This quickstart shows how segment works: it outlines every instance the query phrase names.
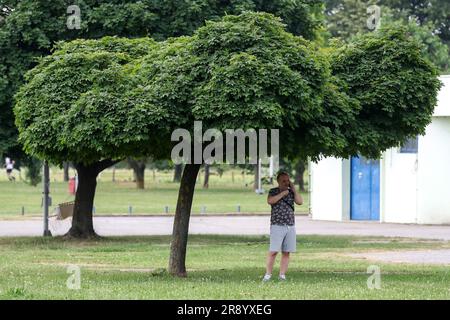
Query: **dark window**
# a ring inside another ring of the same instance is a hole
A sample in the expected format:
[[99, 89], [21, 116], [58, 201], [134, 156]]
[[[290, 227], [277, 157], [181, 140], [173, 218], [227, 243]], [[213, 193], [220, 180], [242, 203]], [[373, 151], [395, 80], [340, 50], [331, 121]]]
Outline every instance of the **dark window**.
[[418, 151], [418, 137], [414, 137], [416, 138], [409, 138], [400, 148], [400, 153], [417, 153]]

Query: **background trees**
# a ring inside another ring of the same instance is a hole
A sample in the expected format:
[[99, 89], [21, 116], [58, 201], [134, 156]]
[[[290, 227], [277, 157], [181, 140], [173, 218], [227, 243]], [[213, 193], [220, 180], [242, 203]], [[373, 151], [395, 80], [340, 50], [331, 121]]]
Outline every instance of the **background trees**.
[[445, 73], [450, 72], [450, 37], [449, 33], [450, 9], [449, 1], [441, 0], [325, 0], [325, 16], [328, 34], [347, 42], [359, 33], [368, 33], [372, 31], [367, 26], [367, 20], [370, 16], [367, 12], [368, 7], [375, 4], [379, 6], [381, 10], [381, 18], [380, 23], [386, 27], [395, 28], [395, 25], [402, 25], [406, 27], [407, 32], [414, 36], [422, 45], [422, 50], [426, 58], [438, 66], [441, 71]]

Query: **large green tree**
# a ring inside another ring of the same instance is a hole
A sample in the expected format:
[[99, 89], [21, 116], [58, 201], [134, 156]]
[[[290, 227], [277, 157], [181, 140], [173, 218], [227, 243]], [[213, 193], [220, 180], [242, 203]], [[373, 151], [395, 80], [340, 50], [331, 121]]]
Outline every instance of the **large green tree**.
[[38, 65], [27, 74], [28, 81], [17, 93], [15, 106], [16, 124], [20, 132], [19, 139], [27, 153], [56, 164], [68, 159], [72, 162], [78, 173], [79, 183], [76, 193], [72, 226], [68, 233], [68, 237], [87, 238], [96, 236], [93, 226], [92, 211], [97, 177], [100, 172], [113, 164], [130, 156], [143, 156], [164, 154], [164, 145], [168, 145], [169, 138], [164, 139], [165, 123], [169, 117], [164, 109], [156, 108], [148, 99], [142, 98], [144, 89], [135, 82], [132, 69], [127, 66], [133, 61], [157, 48], [158, 44], [149, 38], [129, 39], [107, 37], [100, 40], [78, 40], [58, 45], [53, 54], [42, 59]]
[[[92, 0], [0, 0], [0, 156], [7, 154], [18, 160], [22, 159], [29, 163], [17, 141], [17, 130], [14, 125], [14, 116], [12, 112], [13, 95], [24, 82], [24, 74], [36, 65], [38, 57], [49, 55], [55, 42], [82, 38], [93, 39], [108, 36], [135, 37], [149, 36], [157, 40], [163, 40], [173, 36], [190, 35], [207, 20], [217, 19], [226, 14], [236, 14], [245, 10], [268, 11], [280, 16], [288, 23], [290, 31], [310, 39], [315, 37], [316, 30], [322, 21], [321, 8], [321, 0], [278, 0], [274, 1], [256, 0], [198, 0], [194, 1], [176, 0], [106, 0], [102, 1]], [[68, 15], [67, 10], [70, 5], [79, 5], [81, 17], [80, 29], [69, 29], [67, 25]]]
[[[226, 16], [221, 21], [209, 22], [192, 36], [167, 41], [160, 50], [143, 58], [137, 76], [160, 104], [167, 108], [176, 108], [179, 118], [174, 122], [192, 132], [192, 121], [202, 120], [203, 130], [214, 128], [221, 130], [229, 128], [280, 129], [280, 147], [282, 155], [317, 160], [324, 156], [346, 157], [359, 154], [377, 158], [383, 150], [397, 145], [408, 137], [421, 133], [430, 121], [439, 87], [438, 72], [432, 64], [423, 58], [419, 44], [402, 29], [390, 30], [382, 29], [375, 33], [362, 36], [348, 45], [321, 50], [314, 43], [288, 33], [278, 18], [264, 13], [247, 13], [237, 16]], [[175, 216], [169, 263], [170, 274], [186, 276], [185, 262], [189, 220], [197, 175], [201, 164], [192, 162], [185, 165], [181, 181]]]

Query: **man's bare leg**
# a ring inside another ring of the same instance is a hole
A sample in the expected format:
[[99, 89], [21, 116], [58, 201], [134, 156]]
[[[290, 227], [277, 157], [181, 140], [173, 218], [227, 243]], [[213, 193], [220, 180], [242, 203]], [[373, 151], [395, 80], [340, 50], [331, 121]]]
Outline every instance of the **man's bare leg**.
[[272, 272], [275, 260], [278, 252], [275, 252], [269, 251], [267, 256], [266, 273], [267, 274], [272, 274]]
[[285, 275], [287, 271], [289, 262], [290, 253], [288, 252], [282, 252], [282, 254], [280, 266], [280, 275]]

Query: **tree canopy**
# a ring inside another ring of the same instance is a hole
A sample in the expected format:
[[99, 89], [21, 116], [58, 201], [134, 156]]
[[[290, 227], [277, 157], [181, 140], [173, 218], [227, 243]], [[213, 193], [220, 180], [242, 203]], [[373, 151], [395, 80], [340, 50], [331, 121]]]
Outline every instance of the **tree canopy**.
[[360, 110], [355, 118], [346, 128], [349, 143], [343, 150], [343, 155], [355, 155], [359, 153], [370, 158], [379, 158], [380, 152], [392, 147], [397, 146], [408, 138], [425, 133], [425, 127], [431, 122], [433, 111], [437, 101], [437, 95], [441, 86], [438, 69], [424, 57], [420, 43], [402, 27], [392, 29], [388, 27], [382, 27], [378, 32], [370, 33], [356, 37], [352, 43], [339, 48], [331, 54], [330, 58], [332, 62], [332, 74], [344, 82], [346, 93], [359, 102]]
[[150, 38], [134, 39], [127, 39], [106, 37], [100, 40], [78, 40], [58, 45], [53, 54], [42, 59], [40, 64], [27, 74], [28, 82], [20, 89], [16, 97], [17, 102], [15, 107], [16, 123], [20, 133], [19, 139], [28, 153], [38, 157], [56, 163], [68, 160], [78, 163], [89, 164], [102, 159], [121, 159], [133, 155], [145, 155], [150, 146], [155, 150], [157, 145], [150, 142], [155, 136], [152, 130], [163, 130], [157, 125], [162, 123], [166, 116], [163, 109], [156, 109], [151, 105], [138, 104], [139, 96], [132, 90], [130, 76], [126, 68], [126, 64], [152, 50], [158, 45]]
[[223, 0], [219, 1], [203, 0], [195, 1], [173, 0], [106, 0], [100, 2], [96, 0], [84, 0], [78, 2], [81, 12], [81, 22], [80, 29], [68, 29], [66, 25], [68, 16], [67, 9], [69, 3], [65, 0], [0, 0], [0, 75], [0, 136], [0, 155], [7, 153], [16, 158], [22, 158], [21, 148], [17, 141], [17, 130], [14, 125], [14, 116], [12, 110], [13, 96], [24, 82], [24, 74], [37, 64], [37, 58], [50, 54], [52, 46], [60, 40], [89, 39], [97, 39], [105, 36], [134, 37], [149, 36], [157, 40], [163, 40], [173, 36], [190, 35], [207, 20], [216, 20], [227, 14], [238, 14], [246, 10], [265, 11], [271, 12], [284, 18], [290, 31], [310, 39], [315, 37], [317, 28], [322, 24], [321, 0], [279, 0], [273, 1], [251, 0]]
[[161, 50], [142, 58], [141, 67], [137, 74], [142, 83], [159, 95], [159, 101], [167, 106], [175, 106], [179, 113], [173, 117], [185, 116], [185, 120], [174, 118], [177, 125], [191, 123], [195, 120], [202, 120], [206, 127], [224, 128], [278, 128], [288, 125], [293, 126], [305, 119], [310, 119], [320, 106], [320, 97], [317, 93], [326, 80], [327, 63], [323, 56], [317, 54], [317, 47], [311, 42], [300, 37], [296, 37], [284, 30], [281, 20], [269, 14], [261, 13], [245, 13], [238, 16], [226, 16], [221, 21], [208, 23], [192, 36], [168, 40], [161, 46]]
[[69, 43], [59, 43], [52, 55], [42, 58], [39, 64], [26, 75], [27, 83], [23, 85], [17, 94], [15, 107], [16, 123], [20, 133], [19, 138], [27, 153], [54, 163], [60, 163], [65, 160], [73, 162], [79, 176], [79, 183], [75, 198], [74, 214], [68, 236], [88, 238], [96, 236], [93, 226], [92, 210], [96, 186], [96, 176], [116, 161], [131, 156], [165, 156], [168, 152], [170, 144], [168, 127], [164, 125], [169, 116], [165, 109], [159, 108], [141, 97], [142, 87], [136, 86], [132, 71], [129, 67], [130, 63], [157, 48], [158, 44], [150, 38], [131, 39], [107, 37], [99, 40], [76, 40]]

